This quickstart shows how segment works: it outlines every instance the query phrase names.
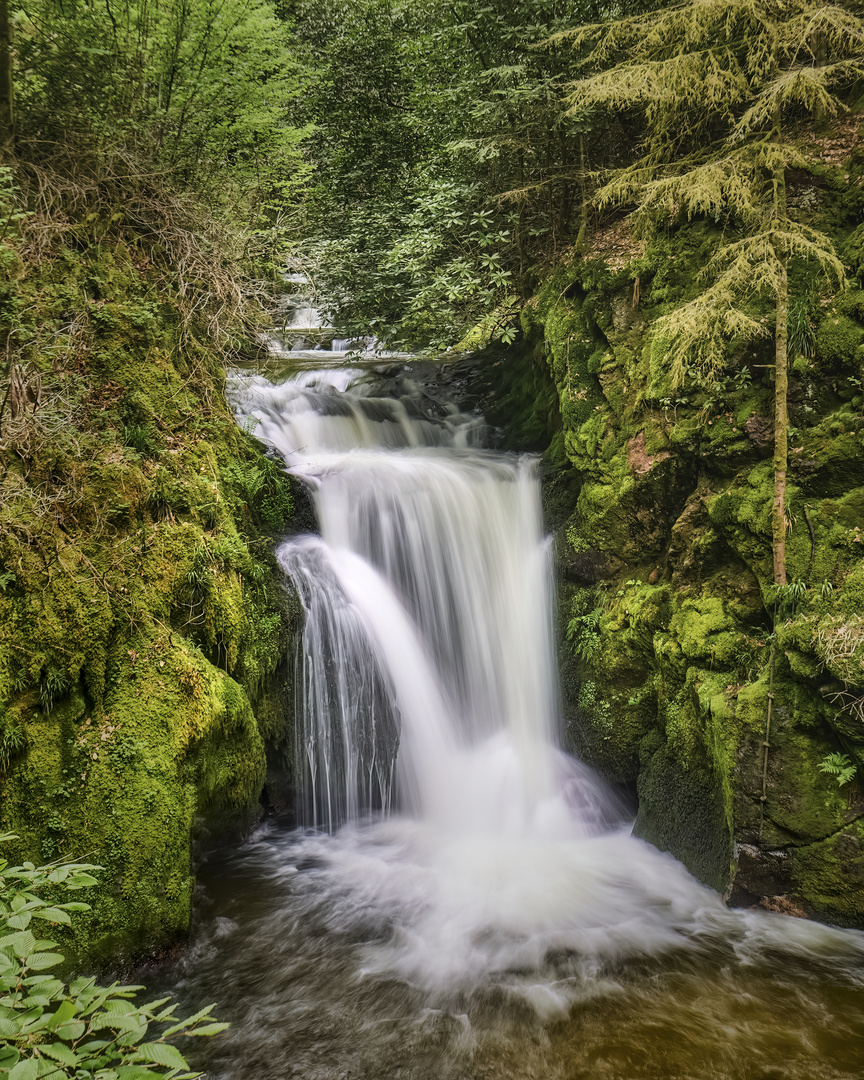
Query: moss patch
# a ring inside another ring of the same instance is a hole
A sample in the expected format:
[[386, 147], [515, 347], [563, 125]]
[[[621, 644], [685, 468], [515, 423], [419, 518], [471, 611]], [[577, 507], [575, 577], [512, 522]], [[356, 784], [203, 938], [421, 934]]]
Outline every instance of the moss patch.
[[[265, 776], [265, 737], [277, 755], [284, 740], [284, 659], [297, 615], [270, 552], [293, 512], [290, 480], [234, 422], [223, 395], [223, 372], [201, 326], [181, 332], [170, 288], [138, 254], [120, 243], [74, 254], [63, 250], [21, 273], [0, 312], [0, 320], [17, 321], [25, 346], [19, 360], [42, 395], [39, 409], [22, 410], [5, 429], [0, 456], [0, 781], [3, 829], [20, 834], [11, 858], [39, 862], [62, 856], [83, 856], [105, 867], [90, 916], [77, 922], [74, 947], [82, 957], [103, 960], [170, 941], [188, 927], [192, 888], [191, 835], [201, 814], [220, 827], [240, 827], [254, 815]], [[21, 310], [33, 311], [33, 324], [21, 325]]]

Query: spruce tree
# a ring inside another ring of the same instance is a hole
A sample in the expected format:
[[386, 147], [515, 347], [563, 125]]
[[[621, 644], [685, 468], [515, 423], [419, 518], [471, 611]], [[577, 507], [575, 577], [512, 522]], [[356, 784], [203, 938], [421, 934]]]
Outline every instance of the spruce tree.
[[610, 174], [596, 196], [599, 204], [635, 207], [631, 219], [642, 231], [682, 215], [725, 221], [733, 238], [720, 241], [705, 271], [706, 289], [692, 301], [657, 322], [656, 331], [668, 345], [671, 383], [678, 387], [688, 380], [707, 386], [718, 379], [729, 358], [729, 345], [770, 334], [754, 307], [755, 297], [771, 297], [775, 313], [774, 493], [772, 519], [773, 572], [775, 584], [785, 584], [789, 261], [808, 261], [842, 285], [845, 271], [828, 237], [790, 214], [785, 189], [788, 171], [813, 168], [801, 138], [805, 124], [826, 121], [848, 112], [847, 91], [864, 73], [864, 22], [847, 8], [805, 0], [690, 0], [643, 15], [580, 28], [556, 36], [588, 53], [587, 73], [569, 86], [569, 106], [576, 112], [595, 109], [642, 114], [645, 132], [632, 163]]
[[11, 45], [11, 25], [8, 0], [0, 0], [0, 162], [12, 157], [14, 149], [14, 105]]

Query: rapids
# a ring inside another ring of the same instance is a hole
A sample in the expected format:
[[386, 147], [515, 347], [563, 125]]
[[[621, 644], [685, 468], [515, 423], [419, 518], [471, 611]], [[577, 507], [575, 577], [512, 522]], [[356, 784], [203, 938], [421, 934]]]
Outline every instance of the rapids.
[[214, 856], [204, 870], [200, 923], [194, 946], [169, 979], [185, 1001], [213, 1000], [235, 1027], [203, 1049], [208, 1075], [221, 1078], [444, 1078], [708, 1077], [801, 1078], [858, 1076], [864, 1059], [864, 935], [774, 915], [731, 911], [672, 858], [633, 837], [621, 806], [600, 781], [558, 747], [550, 572], [533, 459], [483, 449], [484, 425], [454, 408], [432, 407], [408, 377], [399, 398], [377, 398], [356, 369], [340, 368], [273, 385], [260, 376], [236, 375], [229, 389], [238, 419], [274, 448], [312, 493], [321, 535], [286, 539], [277, 557], [300, 594], [306, 620], [297, 658], [296, 774], [300, 782], [299, 831], [267, 823], [240, 849]]

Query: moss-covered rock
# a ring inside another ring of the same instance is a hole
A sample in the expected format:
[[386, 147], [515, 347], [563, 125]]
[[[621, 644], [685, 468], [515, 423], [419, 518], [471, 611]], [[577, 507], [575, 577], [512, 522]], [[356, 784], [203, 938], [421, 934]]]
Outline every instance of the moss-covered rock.
[[[864, 765], [864, 420], [859, 398], [864, 330], [864, 303], [854, 290], [809, 308], [816, 355], [799, 359], [789, 393], [792, 422], [787, 500], [787, 590], [772, 585], [773, 422], [770, 342], [730, 355], [728, 376], [713, 385], [671, 389], [663, 342], [652, 330], [654, 321], [694, 295], [695, 282], [716, 237], [713, 225], [695, 222], [656, 238], [628, 265], [608, 271], [596, 260], [576, 258], [551, 272], [525, 310], [522, 327], [544, 350], [559, 397], [564, 447], [570, 468], [570, 515], [562, 508], [554, 550], [563, 581], [560, 594], [562, 684], [567, 745], [615, 782], [635, 784], [640, 798], [636, 832], [680, 857], [699, 876], [738, 903], [756, 903], [864, 926], [857, 781], [842, 787], [819, 766], [832, 754], [846, 754], [859, 769]], [[795, 289], [816, 287], [795, 269]]]
[[102, 962], [169, 942], [188, 928], [192, 891], [192, 835], [199, 820], [212, 829], [242, 828], [255, 817], [268, 766], [283, 759], [288, 724], [285, 659], [297, 612], [272, 558], [273, 536], [285, 531], [293, 509], [290, 480], [234, 422], [223, 396], [223, 371], [202, 327], [182, 326], [168, 287], [156, 292], [154, 268], [121, 243], [75, 254], [60, 250], [34, 267], [23, 266], [0, 319], [17, 319], [26, 297], [35, 321], [19, 364], [40, 391], [39, 408], [21, 409], [3, 429], [0, 475], [0, 829], [19, 834], [11, 858], [36, 861], [83, 856], [104, 867], [89, 916], [77, 922], [73, 947], [82, 958]]

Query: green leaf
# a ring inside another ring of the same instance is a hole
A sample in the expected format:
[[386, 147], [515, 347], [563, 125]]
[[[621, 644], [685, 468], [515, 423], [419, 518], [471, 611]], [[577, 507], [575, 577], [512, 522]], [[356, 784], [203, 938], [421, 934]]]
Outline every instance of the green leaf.
[[65, 1023], [56, 1029], [57, 1036], [68, 1042], [73, 1042], [80, 1038], [84, 1033], [87, 1025], [80, 1021], [74, 1021]]
[[36, 1058], [29, 1058], [20, 1060], [12, 1069], [9, 1074], [8, 1080], [36, 1080], [38, 1073], [38, 1063]]
[[0, 937], [0, 949], [11, 950], [18, 958], [25, 958], [35, 947], [36, 940], [31, 932], [26, 930], [19, 933]]
[[68, 1047], [62, 1043], [43, 1043], [38, 1046], [39, 1052], [65, 1064], [73, 1067], [77, 1065], [79, 1060], [77, 1055]]
[[66, 925], [71, 925], [71, 920], [66, 911], [56, 907], [49, 907], [33, 912], [33, 917], [47, 920], [52, 922], [59, 923]]
[[137, 1026], [129, 1028], [117, 1036], [116, 1041], [119, 1046], [126, 1047], [134, 1047], [146, 1037], [148, 1027], [147, 1023], [142, 1023]]
[[[11, 1038], [17, 1036], [21, 1029], [21, 1025], [20, 1021], [0, 1017], [0, 1037], [5, 1038]], [[0, 1068], [4, 1068], [1, 1063]]]
[[191, 1030], [185, 1033], [188, 1036], [212, 1036], [231, 1027], [230, 1023], [224, 1022], [215, 1023]]
[[26, 960], [28, 967], [34, 970], [44, 970], [57, 965], [63, 961], [63, 955], [59, 953], [49, 952], [33, 952]]
[[7, 1045], [0, 1045], [0, 1070], [9, 1070], [17, 1063], [20, 1057], [20, 1052], [14, 1047]]
[[70, 1000], [65, 1000], [58, 1007], [49, 1022], [49, 1030], [55, 1029], [75, 1015], [77, 1010], [74, 1001]]
[[98, 884], [97, 879], [86, 873], [76, 873], [69, 876], [67, 887], [71, 890], [75, 890], [92, 886]]
[[212, 1003], [197, 1012], [179, 1022], [164, 1032], [165, 1037], [171, 1035], [187, 1028], [201, 1020], [205, 1019], [210, 1019], [210, 1010], [215, 1007], [215, 1003]]
[[152, 1062], [170, 1068], [188, 1069], [188, 1064], [177, 1048], [167, 1043], [159, 1042], [143, 1043], [131, 1057], [131, 1060], [139, 1059]]

